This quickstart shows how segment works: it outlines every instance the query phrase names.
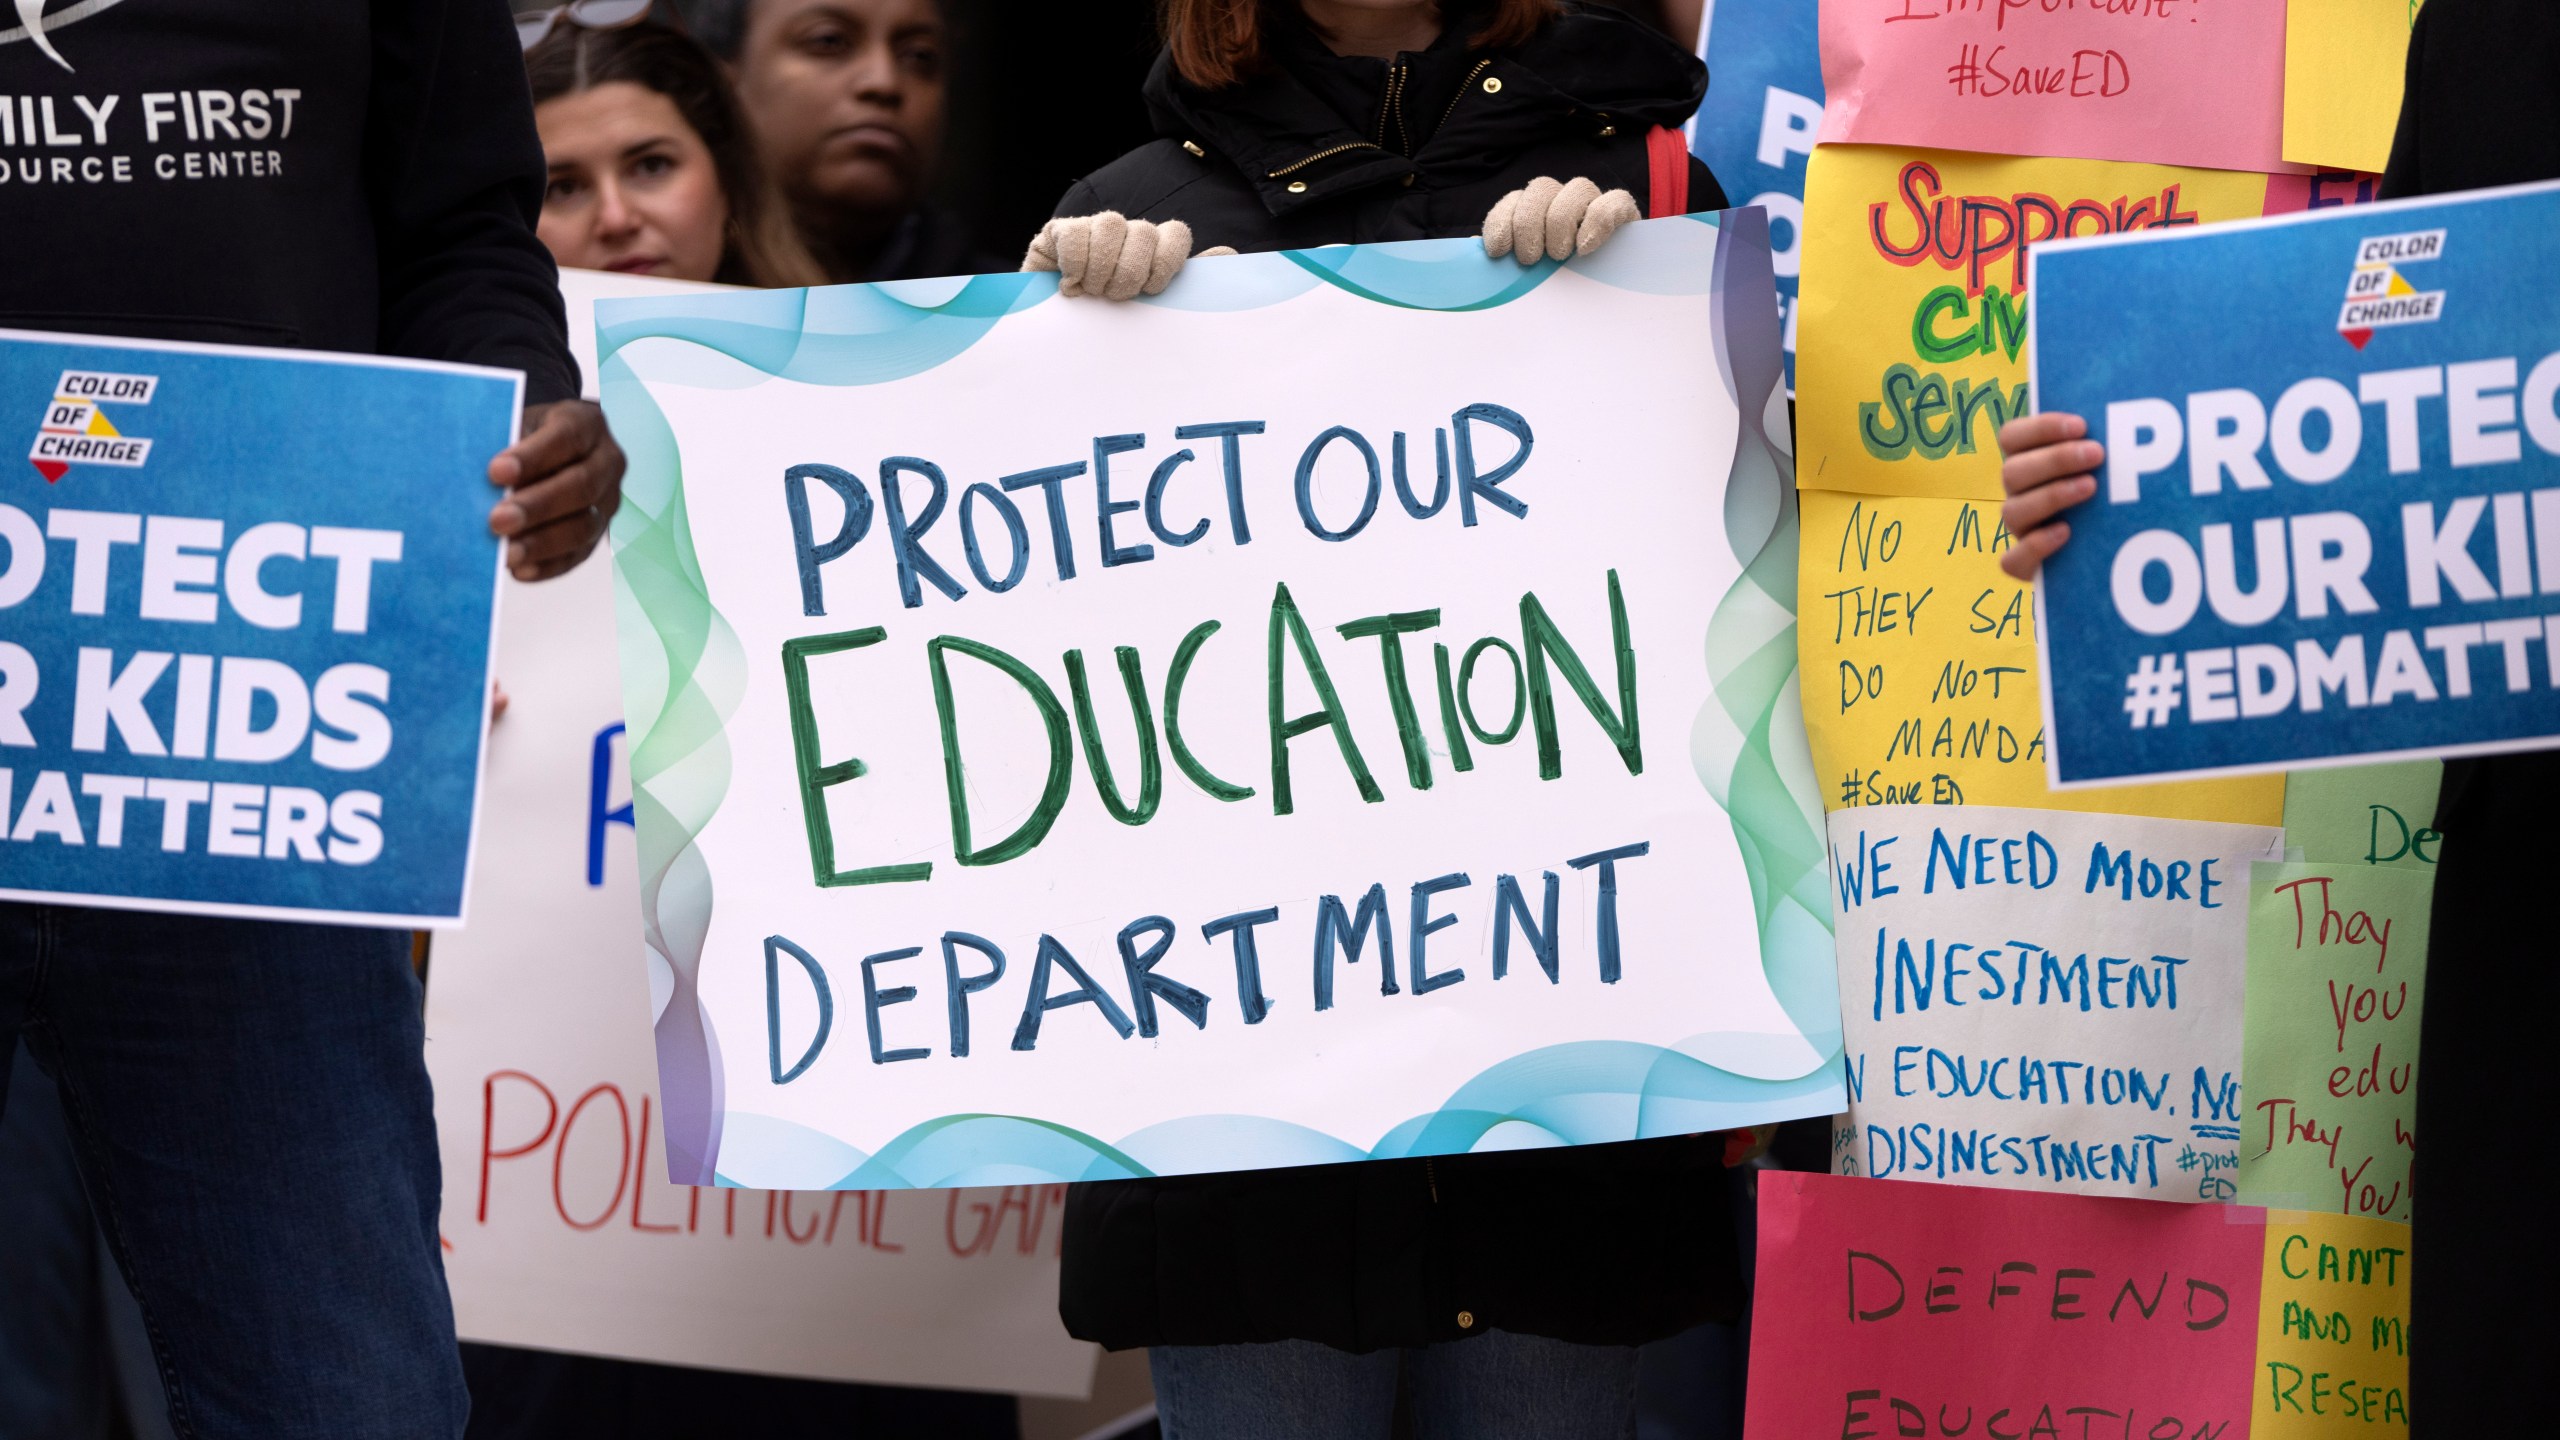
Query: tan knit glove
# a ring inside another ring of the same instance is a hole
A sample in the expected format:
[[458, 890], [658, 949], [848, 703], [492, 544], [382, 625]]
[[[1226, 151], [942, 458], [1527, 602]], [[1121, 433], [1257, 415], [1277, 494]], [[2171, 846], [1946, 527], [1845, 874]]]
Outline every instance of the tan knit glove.
[[1513, 254], [1524, 267], [1545, 258], [1560, 260], [1591, 253], [1620, 227], [1641, 217], [1641, 211], [1630, 192], [1621, 189], [1602, 192], [1593, 180], [1578, 177], [1566, 183], [1542, 176], [1497, 201], [1486, 217], [1482, 237], [1489, 258]]
[[[1107, 211], [1097, 215], [1051, 219], [1031, 242], [1020, 270], [1060, 273], [1060, 294], [1071, 297], [1088, 296], [1120, 301], [1162, 293], [1189, 257], [1193, 237], [1183, 221], [1149, 222], [1128, 220], [1119, 213]], [[1215, 247], [1202, 255], [1233, 255], [1232, 247]]]

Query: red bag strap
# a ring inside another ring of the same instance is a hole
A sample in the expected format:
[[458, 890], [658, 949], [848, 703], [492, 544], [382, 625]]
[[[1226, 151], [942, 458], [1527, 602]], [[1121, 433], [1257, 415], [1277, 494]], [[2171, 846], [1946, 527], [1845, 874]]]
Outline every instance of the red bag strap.
[[1689, 153], [1685, 137], [1679, 130], [1655, 125], [1646, 136], [1649, 165], [1648, 219], [1687, 214], [1689, 202]]

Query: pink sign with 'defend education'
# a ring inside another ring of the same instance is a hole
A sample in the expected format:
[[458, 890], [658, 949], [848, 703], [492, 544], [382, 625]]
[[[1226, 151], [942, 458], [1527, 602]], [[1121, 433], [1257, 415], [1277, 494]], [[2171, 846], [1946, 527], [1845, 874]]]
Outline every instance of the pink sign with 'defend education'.
[[2282, 159], [2285, 7], [2279, 0], [1824, 0], [1819, 29], [1827, 100], [1820, 140], [2269, 172], [2299, 171]]
[[2246, 1433], [2259, 1317], [2264, 1212], [1771, 1171], [1760, 1180], [1759, 1262], [1745, 1433], [1752, 1440], [1786, 1437], [2055, 1436], [2085, 1440], [2235, 1440]]

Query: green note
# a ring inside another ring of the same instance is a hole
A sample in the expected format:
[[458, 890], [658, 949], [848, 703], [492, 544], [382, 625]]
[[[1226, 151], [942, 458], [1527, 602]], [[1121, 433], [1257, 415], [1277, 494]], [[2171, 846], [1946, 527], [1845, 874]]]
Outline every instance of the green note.
[[2416, 1068], [2433, 879], [2432, 869], [2364, 864], [2360, 858], [2342, 864], [2258, 863], [2251, 866], [2239, 1190], [2241, 1203], [2410, 1221]]
[[2442, 777], [2442, 762], [2430, 761], [2306, 770], [2289, 773], [2283, 809], [2288, 851], [2298, 847], [2304, 860], [2316, 864], [2394, 865], [2431, 870], [2440, 856], [2442, 836], [2432, 828]]

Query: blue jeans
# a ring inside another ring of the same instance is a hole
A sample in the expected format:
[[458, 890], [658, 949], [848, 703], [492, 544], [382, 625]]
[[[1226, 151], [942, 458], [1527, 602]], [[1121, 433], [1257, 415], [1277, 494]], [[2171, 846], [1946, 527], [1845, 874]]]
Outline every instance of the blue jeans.
[[1400, 1364], [1409, 1364], [1418, 1440], [1628, 1440], [1634, 1433], [1638, 1351], [1632, 1347], [1591, 1346], [1491, 1331], [1479, 1336], [1412, 1349], [1356, 1354], [1305, 1341], [1219, 1346], [1162, 1346], [1149, 1350], [1150, 1365], [1164, 1440], [1386, 1440], [1393, 1432]]
[[158, 1373], [140, 1315], [104, 1244], [82, 1186], [71, 1140], [51, 1080], [21, 1051], [13, 1070], [0, 1079], [18, 1101], [0, 1112], [0, 1436], [12, 1440], [103, 1440], [123, 1432], [131, 1440], [170, 1440]]
[[405, 934], [0, 903], [0, 1104], [5, 1104], [9, 1054], [19, 1037], [56, 1084], [83, 1181], [106, 1239], [144, 1315], [176, 1435], [194, 1440], [454, 1440], [468, 1409], [436, 1238], [440, 1180], [419, 1005]]

